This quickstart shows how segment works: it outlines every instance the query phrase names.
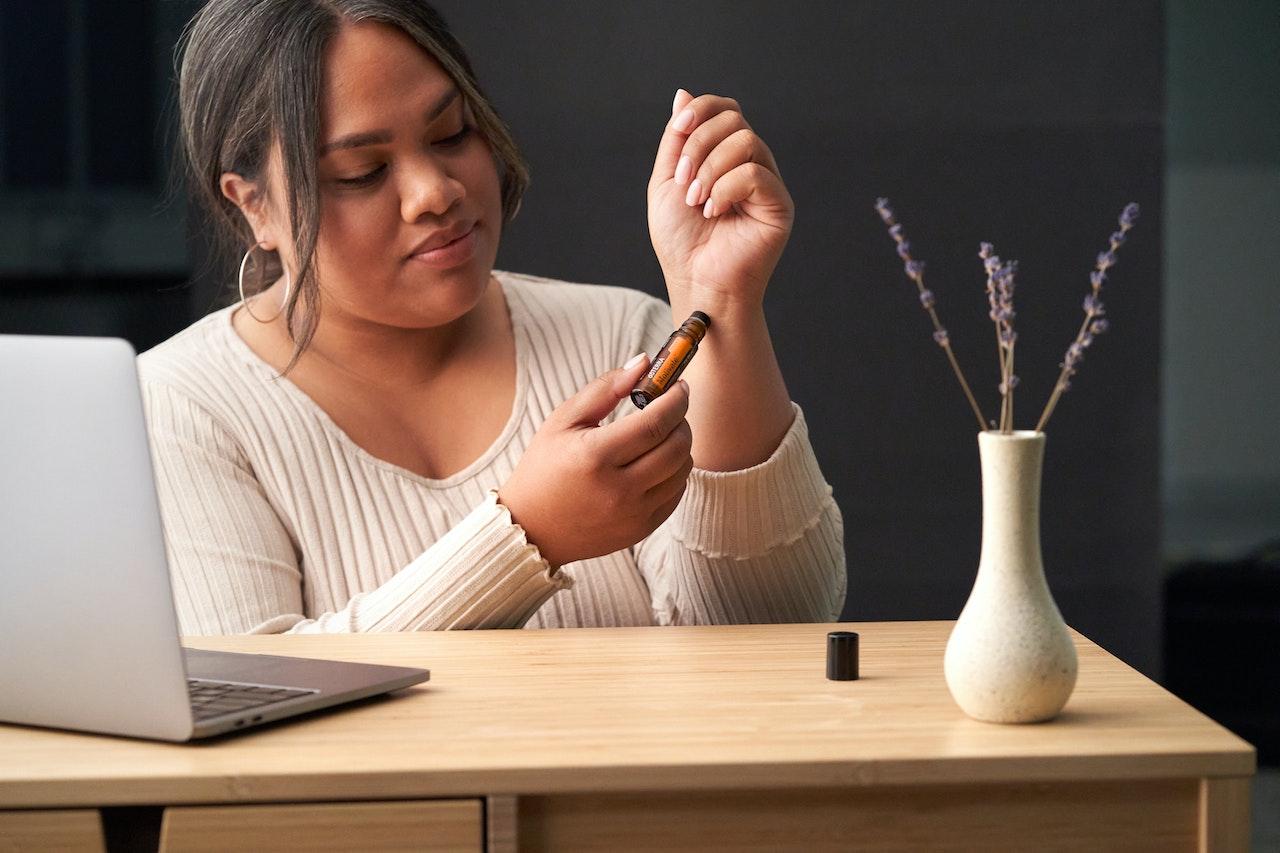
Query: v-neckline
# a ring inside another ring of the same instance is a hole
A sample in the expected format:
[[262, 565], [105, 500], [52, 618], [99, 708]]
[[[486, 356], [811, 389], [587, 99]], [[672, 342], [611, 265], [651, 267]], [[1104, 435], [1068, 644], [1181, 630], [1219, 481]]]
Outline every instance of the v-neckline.
[[516, 385], [512, 409], [503, 428], [496, 439], [473, 461], [458, 471], [444, 478], [430, 478], [376, 456], [365, 449], [347, 434], [320, 405], [286, 376], [277, 377], [275, 369], [252, 349], [233, 327], [232, 316], [238, 303], [223, 310], [220, 322], [223, 333], [229, 338], [230, 346], [244, 358], [268, 387], [277, 388], [303, 406], [348, 452], [368, 463], [426, 487], [440, 489], [452, 487], [471, 478], [488, 466], [509, 442], [519, 427], [525, 411], [528, 386], [526, 366], [528, 359], [525, 329], [524, 305], [513, 281], [498, 270], [492, 270], [502, 289], [514, 340]]

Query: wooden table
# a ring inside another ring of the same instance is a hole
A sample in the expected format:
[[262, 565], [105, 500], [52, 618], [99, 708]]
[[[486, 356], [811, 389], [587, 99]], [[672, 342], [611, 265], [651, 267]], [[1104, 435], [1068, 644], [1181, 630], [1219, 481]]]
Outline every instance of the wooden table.
[[[219, 637], [188, 640], [191, 646], [430, 667], [432, 681], [387, 698], [197, 745], [174, 745], [0, 725], [0, 842], [65, 839], [87, 849], [121, 831], [117, 821], [154, 815], [164, 849], [365, 849], [616, 850], [854, 850], [1053, 849], [1248, 850], [1253, 748], [1078, 634], [1080, 672], [1076, 691], [1060, 718], [1049, 724], [1004, 726], [971, 721], [952, 702], [943, 681], [942, 657], [951, 622], [449, 632], [392, 635]], [[838, 628], [861, 632], [861, 680], [837, 683], [825, 679], [825, 633]]]

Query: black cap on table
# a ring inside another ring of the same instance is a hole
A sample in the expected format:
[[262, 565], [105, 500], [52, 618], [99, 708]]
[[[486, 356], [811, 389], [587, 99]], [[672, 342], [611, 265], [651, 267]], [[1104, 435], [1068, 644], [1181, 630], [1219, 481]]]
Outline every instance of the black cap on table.
[[859, 676], [859, 636], [856, 632], [842, 631], [835, 631], [827, 633], [827, 679], [832, 680], [857, 680]]

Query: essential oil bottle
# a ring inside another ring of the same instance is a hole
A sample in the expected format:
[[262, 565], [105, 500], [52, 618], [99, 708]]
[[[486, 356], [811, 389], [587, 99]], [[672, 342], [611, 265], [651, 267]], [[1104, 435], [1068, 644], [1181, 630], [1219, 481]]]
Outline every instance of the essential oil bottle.
[[694, 311], [688, 319], [671, 335], [655, 357], [647, 373], [630, 395], [632, 402], [639, 408], [643, 408], [674, 385], [695, 354], [710, 325], [710, 318], [702, 311]]

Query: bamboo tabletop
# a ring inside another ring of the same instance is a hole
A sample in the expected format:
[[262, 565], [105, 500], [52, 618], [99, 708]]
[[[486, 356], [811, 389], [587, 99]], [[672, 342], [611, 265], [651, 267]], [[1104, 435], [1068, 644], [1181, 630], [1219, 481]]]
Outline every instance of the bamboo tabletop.
[[[195, 744], [172, 744], [0, 725], [0, 807], [434, 797], [598, 791], [724, 789], [1246, 776], [1255, 770], [1254, 748], [1077, 633], [1079, 675], [1076, 690], [1058, 720], [1040, 725], [996, 725], [970, 720], [953, 703], [944, 683], [942, 657], [951, 622], [906, 622], [689, 627], [483, 631], [341, 636], [255, 636], [187, 638], [191, 647], [427, 667], [431, 681], [380, 699]], [[861, 679], [840, 683], [825, 678], [825, 634], [838, 628], [861, 633]]]

